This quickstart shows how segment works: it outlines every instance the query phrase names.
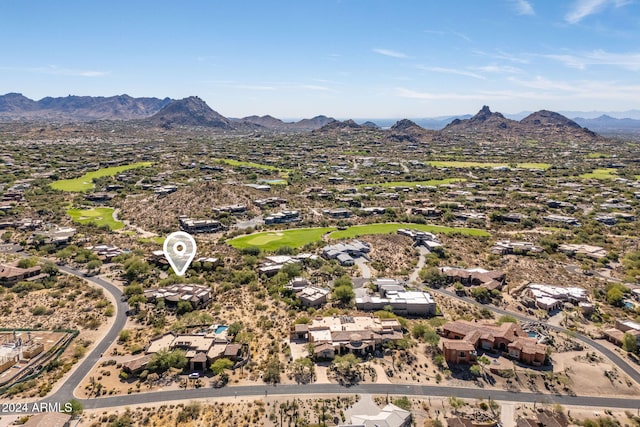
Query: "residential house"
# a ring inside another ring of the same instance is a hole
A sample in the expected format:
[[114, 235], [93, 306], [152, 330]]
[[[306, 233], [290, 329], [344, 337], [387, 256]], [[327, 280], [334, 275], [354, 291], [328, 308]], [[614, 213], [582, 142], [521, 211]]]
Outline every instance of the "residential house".
[[524, 295], [535, 300], [537, 307], [548, 311], [552, 311], [561, 309], [564, 303], [570, 303], [576, 305], [589, 302], [587, 291], [585, 289], [577, 287], [562, 287], [543, 284], [531, 283], [524, 289]]
[[577, 219], [573, 217], [553, 214], [549, 214], [549, 215], [543, 217], [543, 219], [547, 221], [552, 222], [560, 223], [573, 226], [580, 226], [580, 224]]
[[355, 304], [357, 309], [364, 311], [376, 311], [391, 307], [393, 312], [400, 315], [433, 316], [436, 314], [436, 304], [430, 293], [419, 291], [412, 291], [406, 290], [402, 284], [392, 279], [378, 279], [373, 282], [378, 291], [374, 294], [369, 293], [370, 291], [366, 287], [355, 289], [356, 293]]
[[201, 233], [212, 233], [217, 232], [224, 229], [224, 225], [220, 222], [216, 220], [210, 219], [192, 219], [185, 216], [180, 216], [179, 219], [180, 227], [183, 231], [194, 234]]
[[41, 277], [41, 266], [36, 266], [28, 268], [21, 268], [16, 266], [5, 264], [0, 264], [0, 285], [10, 287], [21, 281], [31, 281], [36, 280]]
[[229, 343], [226, 333], [226, 328], [219, 325], [212, 325], [206, 333], [202, 334], [175, 334], [171, 332], [153, 340], [149, 344], [145, 352], [147, 355], [151, 355], [164, 349], [173, 350], [179, 349], [184, 351], [189, 364], [189, 371], [206, 371], [207, 367], [214, 361], [220, 358], [228, 358], [233, 361], [238, 362], [242, 361], [248, 353], [248, 346], [246, 345]]
[[322, 256], [326, 259], [336, 259], [343, 266], [349, 266], [354, 265], [356, 258], [365, 257], [370, 251], [370, 246], [368, 243], [358, 240], [354, 240], [349, 243], [340, 243], [333, 245], [329, 245], [322, 248]]
[[520, 254], [539, 253], [543, 252], [543, 248], [534, 244], [530, 242], [521, 242], [519, 241], [513, 242], [509, 240], [497, 241], [489, 251], [493, 254], [505, 255], [510, 254]]
[[328, 296], [330, 293], [329, 289], [322, 288], [315, 286], [309, 286], [302, 289], [295, 294], [300, 300], [303, 306], [308, 307], [314, 307], [316, 308], [326, 304]]
[[298, 324], [292, 325], [289, 338], [293, 341], [305, 341], [314, 344], [314, 353], [316, 357], [323, 357], [350, 352], [361, 355], [372, 352], [386, 342], [390, 341], [394, 342], [403, 338], [401, 324], [395, 319], [382, 319], [371, 316], [344, 316], [316, 317], [308, 324]]
[[546, 361], [546, 346], [528, 335], [518, 324], [507, 322], [500, 325], [494, 325], [478, 322], [473, 322], [461, 320], [446, 323], [442, 328], [443, 343], [443, 350], [446, 360], [451, 363], [473, 363], [477, 355], [476, 350], [482, 350], [492, 352], [499, 352], [526, 364], [540, 366]]
[[562, 252], [570, 256], [575, 256], [576, 254], [583, 255], [587, 257], [592, 259], [597, 260], [604, 258], [608, 255], [608, 252], [602, 247], [592, 245], [582, 244], [560, 244], [558, 247], [558, 251]]
[[335, 219], [343, 219], [351, 217], [352, 213], [350, 210], [343, 208], [337, 208], [335, 209], [325, 209], [322, 211], [324, 215], [328, 216]]
[[420, 215], [433, 218], [442, 216], [443, 211], [441, 209], [434, 207], [412, 207], [411, 210], [411, 214], [414, 215]]
[[279, 212], [269, 215], [264, 218], [264, 222], [266, 225], [275, 224], [282, 224], [296, 222], [302, 221], [301, 220], [299, 211], [295, 210], [284, 210]]
[[292, 263], [301, 262], [301, 259], [292, 256], [284, 255], [278, 255], [276, 256], [269, 256], [265, 257], [264, 261], [258, 266], [258, 272], [267, 276], [270, 277], [276, 274], [287, 264]]
[[459, 282], [466, 286], [483, 286], [489, 290], [500, 289], [505, 285], [505, 273], [500, 271], [491, 271], [480, 268], [465, 269], [453, 267], [441, 267], [440, 270], [446, 276], [449, 283]]
[[389, 403], [376, 414], [352, 415], [350, 419], [351, 424], [338, 426], [341, 427], [410, 427], [412, 424], [412, 416], [411, 412]]
[[194, 309], [200, 309], [208, 306], [211, 301], [212, 295], [211, 290], [208, 286], [193, 284], [175, 284], [163, 288], [149, 289], [145, 289], [144, 294], [148, 302], [155, 303], [160, 299], [164, 299], [166, 308], [176, 308], [179, 301], [189, 301]]
[[406, 229], [398, 229], [396, 233], [410, 237], [414, 242], [416, 246], [423, 246], [430, 250], [435, 250], [438, 248], [443, 247], [436, 235], [431, 233], [418, 230]]
[[262, 208], [266, 207], [270, 207], [282, 205], [282, 204], [286, 203], [286, 199], [281, 198], [277, 197], [268, 197], [270, 198], [261, 199], [257, 199], [253, 201], [254, 205], [255, 205]]
[[640, 344], [640, 323], [628, 320], [616, 320], [614, 328], [606, 329], [603, 333], [606, 339], [610, 341], [619, 346], [623, 345], [625, 332], [626, 333], [636, 337], [639, 346]]

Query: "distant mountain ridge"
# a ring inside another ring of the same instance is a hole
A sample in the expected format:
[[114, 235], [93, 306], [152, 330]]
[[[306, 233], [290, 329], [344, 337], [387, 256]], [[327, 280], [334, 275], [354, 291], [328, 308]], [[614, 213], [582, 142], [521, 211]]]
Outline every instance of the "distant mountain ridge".
[[489, 107], [485, 105], [477, 114], [468, 119], [455, 119], [441, 131], [446, 134], [484, 134], [489, 135], [494, 139], [532, 138], [539, 139], [585, 139], [590, 140], [601, 137], [594, 132], [581, 126], [574, 121], [558, 113], [547, 110], [541, 110], [530, 114], [519, 121], [506, 118], [500, 113], [490, 111]]
[[0, 118], [12, 120], [74, 120], [78, 121], [101, 120], [132, 120], [145, 118], [154, 114], [171, 102], [171, 98], [134, 98], [126, 94], [107, 97], [77, 96], [57, 97], [46, 97], [38, 101], [32, 100], [18, 93], [11, 93], [0, 96]]
[[[341, 121], [322, 115], [308, 119], [286, 122], [270, 115], [260, 116], [250, 116], [238, 119], [225, 117], [212, 109], [199, 97], [190, 97], [179, 100], [152, 98], [135, 98], [125, 94], [108, 97], [76, 96], [58, 97], [48, 97], [35, 101], [19, 93], [0, 94], [0, 121], [54, 121], [137, 120], [148, 125], [169, 128], [176, 126], [199, 126], [227, 130], [240, 129], [244, 130], [301, 131], [344, 132], [379, 127], [389, 130], [392, 138], [417, 140], [431, 136], [428, 130], [442, 129], [444, 133], [459, 133], [478, 132], [498, 135], [502, 133], [511, 137], [552, 133], [574, 137], [584, 136], [592, 138], [596, 135], [591, 130], [617, 132], [640, 131], [640, 120], [615, 118], [606, 114], [595, 118], [578, 118], [572, 120], [559, 113], [543, 110], [524, 116], [525, 112], [514, 115], [505, 115], [492, 111], [485, 105], [476, 115], [448, 116], [407, 120], [375, 119], [375, 124], [369, 119], [360, 124], [352, 120]], [[629, 114], [639, 112], [630, 109]], [[522, 120], [513, 120], [516, 116]]]
[[586, 118], [578, 117], [574, 119], [579, 125], [583, 126], [595, 131], [602, 133], [623, 133], [636, 132], [640, 131], [640, 120], [631, 118], [615, 118], [605, 114], [598, 117], [590, 119]]
[[256, 115], [234, 120], [236, 121], [255, 124], [269, 129], [283, 131], [310, 131], [319, 129], [328, 124], [337, 121], [333, 118], [327, 117], [323, 115], [316, 116], [310, 119], [304, 119], [294, 122], [285, 122], [269, 115], [261, 116], [254, 116]]

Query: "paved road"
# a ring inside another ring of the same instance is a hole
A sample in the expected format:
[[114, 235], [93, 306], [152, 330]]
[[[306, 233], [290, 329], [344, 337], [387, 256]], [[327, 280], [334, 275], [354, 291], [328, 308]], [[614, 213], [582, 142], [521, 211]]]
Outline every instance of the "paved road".
[[[640, 373], [619, 356], [613, 351], [599, 343], [581, 334], [575, 333], [559, 326], [547, 325], [548, 328], [560, 332], [565, 332], [575, 336], [575, 338], [592, 347], [602, 353], [608, 358], [620, 369], [637, 383], [640, 384]], [[510, 315], [522, 321], [529, 321], [540, 322], [537, 320], [523, 315], [519, 313], [506, 310], [494, 306], [477, 303], [473, 298], [458, 296], [453, 292], [442, 289], [429, 289], [431, 291], [467, 302], [467, 303], [487, 308], [501, 315]]]
[[[640, 408], [640, 401], [636, 398], [626, 398], [554, 395], [520, 392], [516, 393], [502, 390], [485, 390], [476, 388], [446, 387], [427, 385], [368, 384], [345, 387], [334, 384], [316, 384], [302, 385], [292, 384], [273, 386], [262, 385], [248, 386], [231, 386], [220, 389], [210, 388], [164, 391], [115, 396], [95, 399], [85, 399], [79, 400], [85, 409], [96, 409], [180, 400], [204, 399], [208, 398], [242, 396], [289, 395], [346, 394], [382, 394], [428, 396], [491, 399], [510, 402], [524, 402], [557, 403], [564, 405], [571, 405], [635, 409]], [[117, 304], [115, 321], [105, 336], [85, 358], [57, 392], [42, 401], [49, 402], [65, 402], [73, 397], [73, 391], [98, 361], [100, 357], [117, 338], [119, 332], [125, 326], [128, 307], [127, 303], [121, 301], [121, 291], [114, 285], [97, 277], [86, 277], [85, 279], [100, 286], [113, 295]], [[632, 378], [639, 382], [640, 374], [614, 353], [591, 339], [577, 334], [578, 339], [592, 346], [606, 355], [615, 364]], [[488, 307], [499, 314], [507, 314], [526, 321], [534, 320], [520, 314], [493, 307]], [[474, 304], [479, 305], [475, 300], [458, 296], [446, 290], [433, 290], [433, 291]], [[83, 273], [63, 265], [59, 270], [81, 277]], [[562, 332], [563, 328], [551, 327]]]
[[122, 292], [113, 284], [98, 277], [86, 277], [79, 271], [66, 266], [59, 266], [60, 270], [72, 275], [80, 277], [101, 287], [112, 295], [116, 302], [116, 311], [114, 323], [106, 334], [90, 353], [86, 356], [75, 370], [66, 380], [62, 386], [52, 395], [44, 400], [48, 402], [66, 402], [72, 398], [74, 389], [79, 385], [83, 379], [91, 370], [100, 358], [101, 354], [105, 353], [111, 344], [116, 341], [119, 333], [125, 326], [127, 319], [126, 313], [129, 307], [126, 301], [121, 301]]
[[512, 402], [530, 402], [570, 405], [635, 409], [640, 407], [640, 401], [636, 398], [613, 398], [582, 396], [564, 396], [494, 390], [486, 390], [475, 388], [447, 387], [423, 385], [367, 384], [345, 387], [335, 384], [321, 384], [295, 385], [291, 384], [274, 386], [259, 385], [253, 386], [231, 386], [219, 389], [209, 388], [192, 389], [175, 391], [166, 391], [115, 396], [105, 398], [81, 400], [84, 409], [98, 409], [119, 406], [129, 406], [178, 400], [189, 400], [240, 396], [265, 396], [265, 391], [270, 395], [298, 395], [317, 396], [321, 394], [369, 394], [382, 395], [386, 394], [397, 395], [446, 397], [453, 396], [474, 399], [478, 398]]

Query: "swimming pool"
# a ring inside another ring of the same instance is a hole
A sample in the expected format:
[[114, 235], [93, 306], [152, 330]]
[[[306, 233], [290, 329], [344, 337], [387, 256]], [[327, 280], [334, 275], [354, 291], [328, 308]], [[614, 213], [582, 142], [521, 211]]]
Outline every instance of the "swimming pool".
[[228, 326], [220, 325], [222, 326], [218, 326], [215, 331], [215, 334], [220, 334], [227, 330], [228, 328]]

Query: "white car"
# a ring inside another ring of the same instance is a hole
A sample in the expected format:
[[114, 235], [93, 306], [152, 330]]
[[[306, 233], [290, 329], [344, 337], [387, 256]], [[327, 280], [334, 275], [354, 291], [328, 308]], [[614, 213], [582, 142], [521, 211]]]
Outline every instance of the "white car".
[[190, 373], [188, 376], [189, 379], [198, 379], [200, 378], [200, 374], [196, 372], [192, 372], [194, 373]]

